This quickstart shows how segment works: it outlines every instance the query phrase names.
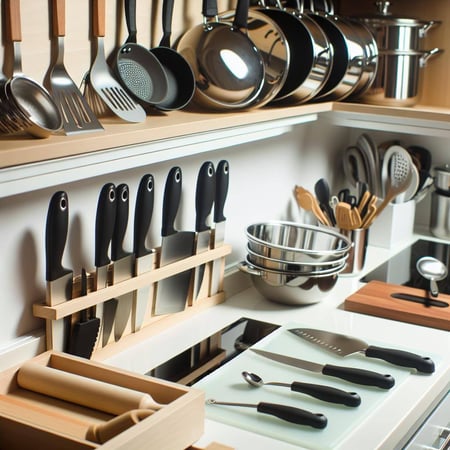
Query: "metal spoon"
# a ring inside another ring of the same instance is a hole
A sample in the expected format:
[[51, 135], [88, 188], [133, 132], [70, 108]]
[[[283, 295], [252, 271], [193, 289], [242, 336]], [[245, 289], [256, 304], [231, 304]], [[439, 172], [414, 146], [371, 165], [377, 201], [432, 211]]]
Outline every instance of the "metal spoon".
[[263, 379], [256, 374], [243, 371], [242, 376], [246, 382], [255, 387], [260, 387], [265, 385], [270, 386], [288, 387], [291, 391], [303, 393], [324, 401], [341, 404], [354, 407], [359, 406], [361, 402], [360, 396], [354, 392], [349, 392], [328, 386], [322, 385], [299, 382], [296, 381], [290, 384], [289, 383], [275, 382], [264, 382]]
[[436, 297], [440, 294], [438, 289], [437, 282], [447, 277], [448, 271], [447, 267], [439, 260], [433, 257], [426, 256], [419, 259], [416, 263], [416, 267], [421, 276], [430, 281], [430, 292], [431, 296]]
[[214, 399], [207, 399], [206, 404], [222, 405], [227, 406], [247, 407], [256, 408], [259, 413], [272, 415], [286, 421], [297, 424], [306, 425], [316, 428], [322, 429], [326, 427], [327, 423], [327, 418], [322, 414], [317, 414], [298, 408], [286, 405], [263, 402], [255, 404], [241, 403], [218, 401]]

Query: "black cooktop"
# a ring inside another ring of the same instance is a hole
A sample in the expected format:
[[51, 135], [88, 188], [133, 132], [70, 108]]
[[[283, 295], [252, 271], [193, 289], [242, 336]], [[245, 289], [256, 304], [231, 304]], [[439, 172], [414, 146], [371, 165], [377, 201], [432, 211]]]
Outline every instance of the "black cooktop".
[[[410, 246], [406, 248], [378, 267], [361, 279], [361, 281], [366, 282], [373, 280], [383, 281], [394, 284], [398, 284], [428, 290], [429, 288], [429, 282], [420, 275], [416, 268], [416, 262], [420, 257], [427, 256], [431, 256], [441, 260], [448, 268], [450, 263], [450, 244], [448, 244], [420, 239], [415, 242]], [[450, 274], [447, 278], [438, 282], [439, 291], [446, 294], [450, 294]]]

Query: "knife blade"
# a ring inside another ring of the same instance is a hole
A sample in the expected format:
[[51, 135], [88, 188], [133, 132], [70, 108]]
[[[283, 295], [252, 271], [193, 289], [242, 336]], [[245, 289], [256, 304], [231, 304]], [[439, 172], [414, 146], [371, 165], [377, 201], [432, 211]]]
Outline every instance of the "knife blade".
[[[63, 191], [58, 191], [52, 197], [49, 204], [46, 223], [45, 238], [46, 270], [46, 304], [53, 306], [62, 303], [72, 298], [73, 280], [73, 271], [63, 267], [62, 262], [63, 255], [67, 239], [68, 229], [68, 224], [69, 206], [67, 193]], [[70, 321], [70, 316], [68, 318], [56, 321], [47, 321], [47, 333], [51, 338], [52, 346], [54, 350], [62, 351], [66, 348], [69, 335]]]
[[324, 375], [331, 376], [354, 383], [358, 384], [378, 387], [384, 389], [389, 389], [393, 387], [395, 383], [394, 378], [390, 375], [386, 374], [382, 374], [372, 371], [350, 367], [332, 365], [328, 364], [321, 364], [284, 355], [270, 352], [258, 349], [250, 348], [250, 350], [259, 355], [274, 361], [305, 370], [320, 373]]
[[[146, 174], [141, 179], [138, 189], [135, 206], [133, 250], [135, 258], [135, 275], [137, 276], [149, 271], [153, 268], [155, 260], [156, 253], [154, 249], [147, 249], [145, 243], [153, 212], [154, 200], [154, 177], [150, 174]], [[134, 291], [134, 299], [132, 319], [133, 332], [139, 331], [143, 324], [147, 313], [148, 307], [152, 302], [154, 291], [153, 285], [149, 285]]]
[[[114, 229], [111, 242], [111, 258], [113, 262], [112, 281], [113, 285], [132, 278], [134, 274], [134, 257], [133, 253], [125, 250], [123, 245], [128, 223], [129, 209], [129, 186], [123, 183], [116, 187], [117, 202], [116, 215], [114, 225]], [[126, 331], [131, 332], [131, 313], [133, 305], [133, 292], [128, 292], [116, 298], [118, 302], [114, 322], [114, 338], [117, 342]]]
[[[195, 238], [195, 232], [181, 231], [176, 230], [174, 224], [181, 198], [182, 186], [182, 170], [178, 167], [173, 167], [169, 172], [165, 185], [162, 216], [162, 227], [161, 232], [162, 238], [160, 260], [159, 266], [162, 267], [193, 255]], [[155, 304], [153, 314], [158, 315], [179, 312], [185, 309], [190, 286], [192, 269], [190, 269], [161, 280], [157, 283]]]
[[310, 343], [330, 352], [343, 357], [356, 353], [363, 353], [366, 357], [373, 358], [378, 358], [396, 365], [404, 367], [414, 368], [420, 372], [427, 373], [433, 373], [435, 369], [434, 363], [429, 357], [425, 357], [409, 352], [401, 350], [370, 345], [366, 342], [357, 338], [341, 334], [316, 329], [302, 328], [296, 328], [287, 330]]
[[[211, 227], [206, 223], [211, 212], [214, 201], [215, 191], [215, 170], [212, 162], [206, 161], [200, 168], [197, 181], [196, 192], [196, 225], [195, 229], [196, 233], [195, 254], [200, 254], [209, 250], [211, 238]], [[204, 276], [206, 264], [202, 264], [194, 269], [194, 282], [193, 301], [197, 300], [198, 296], [207, 280]], [[206, 292], [209, 293], [209, 286]]]
[[[97, 207], [95, 229], [95, 264], [96, 270], [95, 275], [94, 286], [96, 291], [108, 287], [108, 268], [111, 261], [109, 255], [109, 249], [114, 228], [114, 224], [116, 213], [116, 189], [113, 183], [108, 183], [103, 186], [99, 195]], [[105, 346], [109, 340], [113, 325], [114, 318], [117, 306], [117, 300], [113, 298], [96, 305], [96, 315], [101, 321], [99, 344]]]
[[[221, 160], [218, 164], [216, 171], [216, 187], [214, 205], [214, 221], [215, 225], [212, 235], [212, 248], [218, 248], [224, 243], [226, 218], [224, 215], [224, 209], [226, 198], [228, 193], [229, 179], [229, 163], [225, 160]], [[212, 267], [211, 284], [210, 295], [214, 295], [220, 291], [222, 282], [221, 278], [224, 261], [223, 259], [213, 261]]]

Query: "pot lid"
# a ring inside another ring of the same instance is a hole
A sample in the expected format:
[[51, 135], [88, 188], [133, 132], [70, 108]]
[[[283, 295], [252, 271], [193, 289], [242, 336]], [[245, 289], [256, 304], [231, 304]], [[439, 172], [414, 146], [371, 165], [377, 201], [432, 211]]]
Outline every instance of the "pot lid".
[[359, 19], [370, 25], [381, 26], [397, 26], [416, 27], [420, 27], [429, 26], [439, 22], [433, 21], [429, 21], [412, 18], [402, 17], [397, 16], [391, 13], [389, 10], [391, 3], [390, 1], [376, 1], [375, 5], [378, 11], [377, 13], [364, 17], [360, 17]]

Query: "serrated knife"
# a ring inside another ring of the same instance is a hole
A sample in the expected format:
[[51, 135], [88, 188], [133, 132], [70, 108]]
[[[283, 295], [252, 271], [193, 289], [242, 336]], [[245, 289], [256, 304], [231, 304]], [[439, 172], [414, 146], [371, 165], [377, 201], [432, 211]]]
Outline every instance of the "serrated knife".
[[[113, 234], [111, 242], [111, 258], [113, 262], [113, 270], [112, 283], [113, 285], [132, 278], [134, 274], [134, 253], [124, 250], [124, 240], [126, 233], [128, 223], [129, 209], [129, 192], [128, 185], [124, 184], [120, 184], [116, 189], [117, 202], [116, 215]], [[126, 331], [131, 331], [131, 313], [133, 305], [133, 292], [128, 292], [117, 297], [117, 308], [114, 321], [114, 338], [117, 342]]]
[[[67, 193], [63, 191], [58, 191], [52, 197], [49, 204], [46, 223], [45, 238], [46, 270], [46, 304], [53, 306], [62, 303], [72, 298], [73, 278], [73, 271], [63, 267], [62, 260], [67, 238], [68, 228], [68, 216], [69, 206]], [[65, 350], [69, 338], [70, 317], [65, 320], [52, 321], [55, 323], [47, 322], [47, 333], [51, 338], [53, 350], [61, 351]]]
[[434, 362], [428, 357], [424, 357], [410, 352], [389, 348], [385, 348], [377, 346], [372, 346], [360, 339], [345, 335], [316, 329], [304, 328], [296, 328], [287, 330], [295, 335], [310, 343], [330, 352], [343, 357], [356, 353], [361, 353], [370, 358], [377, 358], [402, 367], [414, 368], [423, 373], [433, 373], [435, 369]]
[[324, 375], [331, 376], [354, 383], [364, 385], [378, 387], [384, 389], [389, 389], [393, 387], [395, 383], [394, 378], [388, 374], [382, 374], [364, 369], [326, 364], [321, 364], [284, 355], [270, 352], [258, 349], [250, 348], [250, 350], [259, 355], [274, 361], [294, 367], [313, 372], [321, 373]]
[[[147, 173], [141, 179], [138, 189], [135, 206], [133, 251], [135, 258], [135, 275], [138, 276], [151, 270], [154, 265], [156, 254], [155, 249], [148, 249], [145, 242], [150, 225], [153, 212], [155, 183], [153, 175]], [[132, 331], [135, 332], [140, 330], [144, 322], [149, 305], [153, 298], [154, 289], [152, 284], [134, 291], [134, 299], [132, 317]]]
[[[211, 212], [214, 201], [215, 193], [215, 172], [213, 163], [207, 160], [200, 168], [197, 180], [195, 205], [196, 207], [196, 233], [195, 254], [200, 254], [209, 250], [211, 238], [211, 227], [206, 223]], [[206, 264], [202, 264], [194, 269], [193, 297], [193, 301], [197, 300], [199, 293], [203, 290], [202, 288], [207, 279], [204, 277]]]

